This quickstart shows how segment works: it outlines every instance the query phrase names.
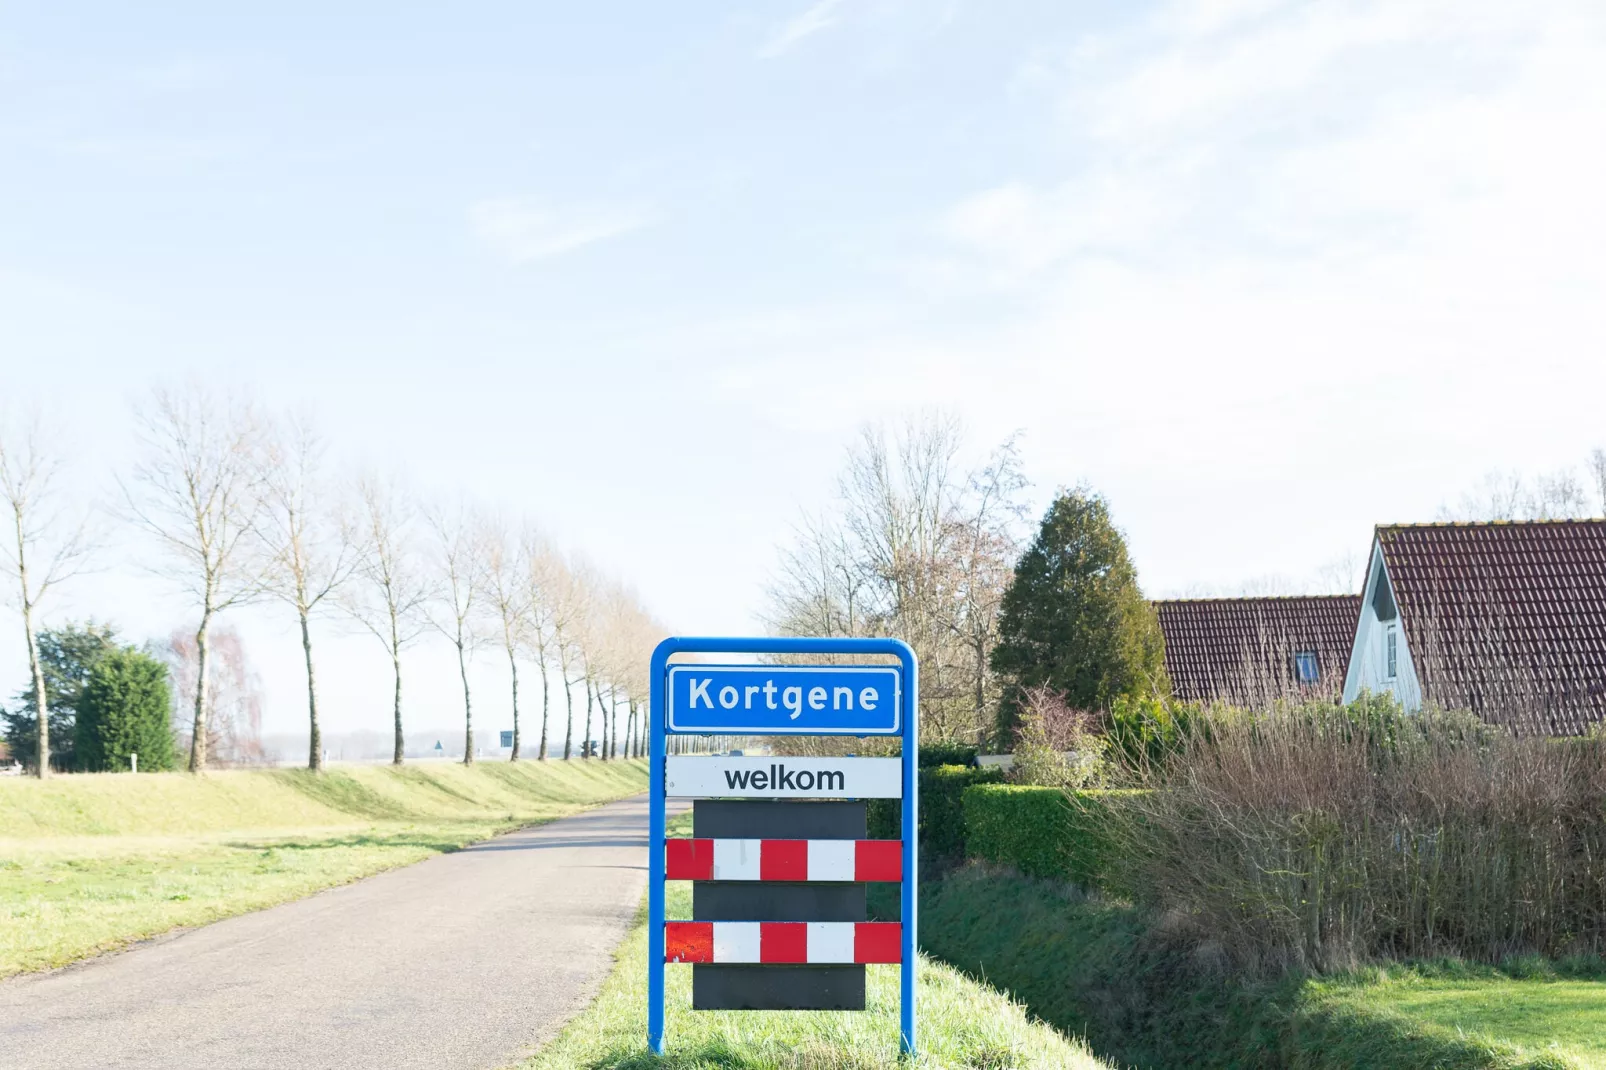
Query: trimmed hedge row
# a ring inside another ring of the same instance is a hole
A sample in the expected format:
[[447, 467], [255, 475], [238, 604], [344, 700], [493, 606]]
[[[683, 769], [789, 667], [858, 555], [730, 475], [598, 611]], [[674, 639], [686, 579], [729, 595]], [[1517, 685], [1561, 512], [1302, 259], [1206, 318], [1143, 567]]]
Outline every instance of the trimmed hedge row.
[[963, 840], [968, 857], [1011, 867], [1028, 876], [1070, 881], [1082, 886], [1119, 894], [1110, 864], [1116, 850], [1107, 816], [1109, 807], [1136, 793], [1130, 790], [1093, 790], [1070, 792], [1057, 788], [995, 784], [984, 784], [966, 788], [961, 801], [965, 830]]
[[[918, 776], [919, 804], [919, 834], [921, 851], [928, 859], [941, 862], [962, 860], [966, 854], [963, 795], [972, 786], [1000, 784], [1004, 774], [999, 768], [976, 768], [957, 765], [939, 765], [920, 768]], [[868, 815], [870, 837], [894, 839], [901, 836], [901, 804], [899, 800], [870, 800]]]

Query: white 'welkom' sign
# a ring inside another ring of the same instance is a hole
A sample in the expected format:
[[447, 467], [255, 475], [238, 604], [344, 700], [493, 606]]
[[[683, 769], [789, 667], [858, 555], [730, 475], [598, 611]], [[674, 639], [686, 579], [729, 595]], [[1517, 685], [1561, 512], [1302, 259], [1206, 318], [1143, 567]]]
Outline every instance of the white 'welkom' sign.
[[701, 798], [900, 798], [902, 794], [901, 759], [894, 758], [716, 757], [700, 756], [671, 756], [666, 759], [665, 787], [667, 796]]

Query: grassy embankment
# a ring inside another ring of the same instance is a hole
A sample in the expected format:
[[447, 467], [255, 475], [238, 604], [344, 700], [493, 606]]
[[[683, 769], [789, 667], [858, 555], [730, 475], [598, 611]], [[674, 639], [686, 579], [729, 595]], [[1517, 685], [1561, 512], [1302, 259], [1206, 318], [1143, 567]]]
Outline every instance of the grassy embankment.
[[1606, 1066], [1606, 966], [1593, 960], [1562, 964], [1518, 960], [1502, 970], [1453, 964], [1398, 967], [1318, 980], [1287, 980], [1258, 984], [1234, 980], [1208, 963], [1173, 952], [1129, 907], [1088, 900], [1067, 886], [972, 868], [922, 887], [922, 941], [930, 952], [1007, 990], [1034, 1014], [1072, 1033], [1087, 1035], [1095, 1051], [1114, 1062], [1142, 1067], [1437, 1068], [1441, 1070], [1572, 1070]]
[[297, 770], [223, 771], [196, 777], [185, 774], [115, 774], [60, 776], [44, 782], [23, 778], [0, 780], [0, 976], [53, 967], [179, 927], [198, 925], [301, 897], [515, 828], [560, 817], [646, 789], [644, 762], [590, 763], [420, 763], [406, 766], [338, 767], [319, 775]]
[[[869, 966], [867, 1012], [694, 1012], [690, 1010], [691, 969], [671, 966], [667, 972], [667, 1051], [663, 1060], [649, 1054], [644, 1046], [646, 934], [644, 913], [637, 927], [617, 953], [617, 965], [596, 1000], [523, 1069], [528, 1070], [872, 1070], [909, 1065], [986, 1070], [1104, 1070], [1083, 1045], [1036, 1021], [1005, 996], [949, 967], [927, 961], [922, 964], [918, 998], [922, 1056], [917, 1064], [901, 1063], [897, 1056], [898, 1014], [898, 966]], [[669, 885], [669, 916], [690, 917], [690, 885], [675, 881]], [[683, 835], [690, 827], [684, 817], [677, 824]]]

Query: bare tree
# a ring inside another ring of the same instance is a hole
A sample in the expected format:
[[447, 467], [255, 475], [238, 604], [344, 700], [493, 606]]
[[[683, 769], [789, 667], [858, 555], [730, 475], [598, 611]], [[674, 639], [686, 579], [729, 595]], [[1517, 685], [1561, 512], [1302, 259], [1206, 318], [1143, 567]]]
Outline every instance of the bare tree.
[[203, 772], [207, 763], [207, 715], [209, 706], [208, 637], [215, 615], [261, 594], [264, 579], [248, 551], [247, 541], [263, 502], [263, 427], [256, 408], [235, 398], [220, 400], [196, 385], [180, 390], [157, 388], [136, 412], [144, 453], [124, 491], [129, 518], [149, 532], [166, 552], [170, 565], [163, 572], [182, 586], [199, 603], [200, 619], [196, 632], [197, 672], [189, 769]]
[[0, 423], [0, 498], [10, 514], [11, 530], [0, 559], [14, 583], [13, 593], [22, 618], [32, 688], [35, 696], [38, 721], [37, 776], [48, 777], [50, 754], [47, 696], [37, 642], [36, 615], [40, 603], [54, 587], [81, 571], [93, 547], [85, 515], [70, 515], [61, 505], [55, 483], [60, 469], [59, 461], [43, 440], [41, 421], [37, 414], [24, 423]]
[[968, 655], [963, 660], [976, 713], [990, 709], [999, 697], [989, 665], [998, 634], [998, 620], [1003, 598], [1020, 551], [1018, 534], [1026, 520], [1021, 494], [1029, 484], [1021, 470], [1017, 439], [1013, 436], [996, 449], [987, 464], [969, 477], [966, 492], [957, 507], [949, 542], [952, 547], [951, 561], [940, 589], [945, 593], [937, 600], [938, 616]]
[[1310, 587], [1308, 581], [1280, 573], [1266, 573], [1246, 578], [1235, 585], [1225, 597], [1258, 598], [1272, 598], [1297, 596], [1306, 593]]
[[486, 601], [497, 625], [510, 668], [513, 733], [510, 761], [519, 761], [521, 747], [519, 697], [518, 655], [530, 645], [531, 609], [529, 602], [528, 565], [523, 556], [528, 543], [510, 537], [507, 523], [499, 517], [484, 517], [480, 522], [479, 531]]
[[[261, 741], [262, 681], [251, 665], [243, 640], [226, 620], [215, 624], [209, 638], [210, 652], [207, 664], [209, 703], [206, 749], [209, 763], [238, 766], [263, 765], [269, 760]], [[197, 680], [197, 650], [193, 635], [185, 628], [178, 628], [164, 642], [147, 644], [147, 650], [167, 665], [173, 688], [174, 709], [178, 714], [193, 704]]]
[[619, 659], [614, 670], [617, 684], [625, 693], [628, 712], [624, 757], [628, 758], [642, 756], [642, 741], [645, 731], [642, 715], [645, 711], [645, 701], [650, 689], [650, 668], [651, 652], [668, 632], [641, 604], [633, 594], [622, 627], [617, 649]]
[[520, 553], [526, 570], [524, 607], [526, 618], [523, 639], [540, 670], [542, 689], [542, 705], [538, 760], [545, 761], [548, 756], [550, 697], [550, 681], [548, 673], [555, 655], [562, 671], [561, 638], [566, 618], [565, 588], [568, 582], [567, 567], [560, 554], [535, 528], [527, 526], [522, 534]]
[[1455, 507], [1445, 506], [1440, 509], [1439, 519], [1449, 521], [1537, 520], [1565, 519], [1587, 515], [1590, 511], [1586, 488], [1574, 470], [1570, 467], [1532, 476], [1498, 470], [1487, 473], [1476, 487], [1463, 495]]
[[[651, 650], [667, 632], [649, 615], [635, 591], [619, 583], [609, 583], [599, 599], [595, 639], [599, 703], [604, 686], [608, 694], [604, 712], [607, 729], [606, 757], [634, 757], [638, 699], [648, 694]], [[621, 745], [619, 720], [621, 704], [628, 710], [624, 739]]]
[[1586, 488], [1572, 469], [1567, 468], [1548, 474], [1541, 474], [1534, 479], [1530, 496], [1529, 510], [1534, 519], [1564, 519], [1588, 515], [1590, 511]]
[[393, 765], [403, 764], [405, 748], [403, 724], [401, 652], [421, 635], [427, 623], [422, 611], [430, 595], [430, 587], [419, 571], [412, 541], [417, 513], [409, 498], [392, 483], [369, 475], [358, 484], [361, 501], [360, 530], [357, 546], [357, 571], [363, 583], [347, 601], [347, 608], [383, 645], [392, 662], [394, 686], [393, 711], [394, 735]]
[[779, 571], [770, 584], [768, 595], [771, 606], [769, 624], [786, 634], [849, 637], [866, 635], [866, 582], [847, 536], [833, 518], [808, 516], [794, 528], [792, 545], [781, 549]]
[[988, 661], [995, 638], [998, 608], [1014, 564], [1022, 525], [1021, 496], [1025, 487], [1014, 439], [1007, 440], [980, 466], [966, 473], [959, 464], [964, 435], [956, 419], [932, 413], [894, 429], [866, 426], [845, 460], [834, 511], [801, 525], [791, 546], [783, 549], [779, 569], [769, 591], [768, 625], [783, 635], [891, 635], [910, 643], [921, 660], [923, 724], [933, 738], [978, 740], [990, 724], [996, 688]]
[[[611, 717], [617, 692], [618, 667], [622, 659], [619, 647], [622, 631], [629, 605], [629, 596], [622, 586], [594, 573], [590, 577], [593, 593], [585, 638], [588, 684], [595, 693], [600, 720], [599, 731], [599, 757], [606, 762], [614, 756], [614, 724]], [[588, 734], [589, 739], [590, 711], [588, 703]]]
[[431, 510], [430, 523], [436, 536], [435, 567], [439, 582], [435, 596], [426, 608], [430, 621], [456, 648], [465, 703], [465, 766], [475, 761], [471, 695], [467, 667], [478, 641], [475, 624], [484, 593], [482, 589], [483, 567], [479, 531], [466, 510], [460, 503], [453, 508]]
[[1606, 449], [1596, 448], [1591, 453], [1587, 463], [1589, 475], [1594, 487], [1598, 509], [1601, 515], [1606, 516]]
[[1351, 549], [1329, 561], [1318, 569], [1315, 575], [1314, 588], [1315, 593], [1334, 595], [1359, 593], [1365, 581], [1365, 575], [1368, 557]]
[[[563, 758], [571, 759], [575, 713], [572, 689], [574, 683], [585, 681], [584, 633], [590, 598], [587, 568], [570, 566], [563, 570], [560, 589], [556, 592], [558, 609], [554, 626], [554, 650], [564, 685], [566, 705], [566, 726]], [[577, 680], [574, 675], [577, 669], [581, 673]]]
[[311, 618], [351, 575], [355, 562], [351, 525], [340, 513], [321, 474], [325, 445], [307, 416], [297, 415], [287, 420], [275, 442], [265, 484], [265, 502], [258, 519], [258, 531], [267, 559], [267, 591], [295, 609], [300, 629], [306, 670], [309, 726], [309, 770], [320, 771], [324, 765], [312, 647]]
[[589, 759], [595, 755], [595, 750], [592, 746], [594, 709], [593, 702], [595, 692], [593, 685], [595, 680], [594, 667], [585, 644], [582, 640], [579, 646], [579, 654], [585, 698], [585, 717], [581, 753], [582, 759]]
[[603, 576], [590, 562], [581, 561], [571, 569], [571, 610], [573, 622], [568, 631], [573, 647], [573, 664], [579, 669], [585, 697], [585, 716], [581, 755], [584, 760], [594, 755], [606, 759], [606, 721], [604, 717], [599, 745], [594, 752], [591, 746], [596, 715], [601, 712], [601, 678], [604, 667], [606, 632], [610, 592]]

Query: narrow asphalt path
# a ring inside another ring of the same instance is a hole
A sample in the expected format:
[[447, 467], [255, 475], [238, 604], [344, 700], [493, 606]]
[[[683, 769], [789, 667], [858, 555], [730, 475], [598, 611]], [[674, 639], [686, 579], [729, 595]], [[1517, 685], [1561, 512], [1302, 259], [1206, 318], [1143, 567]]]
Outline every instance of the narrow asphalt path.
[[647, 805], [643, 796], [490, 841], [275, 908], [227, 920], [64, 970], [0, 982], [0, 1067], [33, 1070], [120, 1068], [179, 1070], [307, 1070], [323, 1067], [384, 1070], [502, 1067], [550, 1036], [594, 994], [639, 906], [646, 881]]

